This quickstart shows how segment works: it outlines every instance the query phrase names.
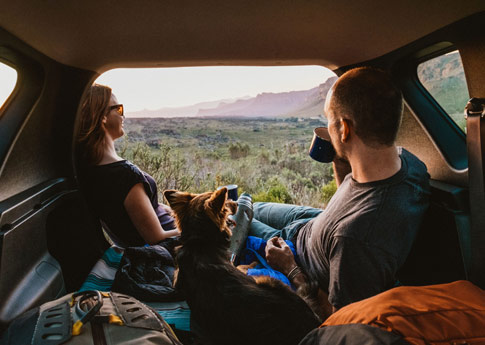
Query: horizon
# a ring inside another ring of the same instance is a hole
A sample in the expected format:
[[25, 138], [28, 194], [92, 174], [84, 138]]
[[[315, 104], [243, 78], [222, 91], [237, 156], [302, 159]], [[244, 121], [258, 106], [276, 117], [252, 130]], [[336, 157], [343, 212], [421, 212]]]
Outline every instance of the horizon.
[[[321, 66], [309, 66], [228, 66], [204, 67], [113, 69], [99, 76], [95, 83], [107, 85], [111, 87], [119, 102], [124, 104], [127, 117], [146, 117], [129, 115], [134, 113], [156, 111], [166, 108], [180, 108], [189, 107], [205, 102], [235, 101], [246, 98], [252, 98], [262, 93], [278, 93], [309, 90], [325, 82], [328, 78], [336, 76], [334, 72]], [[164, 116], [148, 116], [152, 117], [166, 117]]]

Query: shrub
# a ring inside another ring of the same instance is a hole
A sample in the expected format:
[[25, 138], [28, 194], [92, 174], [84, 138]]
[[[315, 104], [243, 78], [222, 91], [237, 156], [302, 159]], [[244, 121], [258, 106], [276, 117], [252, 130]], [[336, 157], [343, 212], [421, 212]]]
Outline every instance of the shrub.
[[137, 143], [133, 148], [131, 152], [126, 152], [126, 157], [154, 178], [158, 186], [160, 194], [167, 189], [172, 189], [187, 190], [193, 185], [194, 176], [192, 170], [188, 168], [186, 161], [179, 153], [172, 152], [172, 148], [167, 145], [161, 145], [159, 149], [152, 151], [148, 145], [144, 143]]
[[253, 202], [266, 202], [289, 203], [293, 203], [292, 198], [285, 185], [281, 183], [278, 179], [274, 179], [269, 182], [270, 188], [266, 191], [264, 191], [257, 194], [253, 195]]
[[228, 148], [231, 159], [237, 159], [245, 157], [247, 157], [250, 151], [250, 148], [248, 144], [242, 144], [239, 142], [235, 143], [231, 143]]
[[332, 197], [335, 193], [337, 189], [337, 187], [335, 179], [322, 187], [321, 192], [322, 197], [321, 199], [325, 206], [326, 206]]
[[[116, 143], [119, 155], [132, 161], [155, 178], [161, 192], [165, 189], [176, 189], [197, 193], [213, 190], [222, 185], [235, 184], [239, 185], [239, 193], [248, 192], [258, 201], [289, 203], [318, 207], [322, 206], [321, 200], [329, 200], [334, 191], [329, 191], [329, 187], [321, 187], [333, 179], [332, 165], [315, 162], [307, 155], [310, 138], [306, 129], [294, 131], [295, 124], [281, 119], [246, 119], [204, 120], [176, 118], [157, 122], [158, 129], [153, 123], [154, 119], [127, 119], [127, 136], [123, 140]], [[144, 137], [149, 131], [141, 132], [142, 127], [151, 125], [157, 134], [149, 137]], [[159, 148], [150, 147], [143, 143], [152, 140], [162, 143]], [[262, 128], [261, 132], [250, 131], [254, 127]], [[232, 143], [220, 138], [232, 138]], [[175, 127], [178, 134], [172, 133]]]

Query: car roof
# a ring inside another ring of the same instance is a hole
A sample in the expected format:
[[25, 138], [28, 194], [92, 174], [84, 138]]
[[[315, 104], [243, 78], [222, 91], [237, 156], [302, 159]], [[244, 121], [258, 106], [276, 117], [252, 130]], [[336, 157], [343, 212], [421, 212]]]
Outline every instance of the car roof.
[[333, 69], [376, 58], [467, 16], [485, 10], [485, 2], [481, 0], [436, 0], [432, 1], [414, 0], [399, 1], [377, 0], [372, 1], [260, 0], [237, 1], [211, 0], [162, 1], [158, 0], [130, 1], [87, 0], [83, 1], [17, 0], [3, 5], [0, 14], [1, 27], [49, 57], [64, 64], [98, 72], [118, 67], [151, 67], [217, 65], [267, 65], [318, 64]]

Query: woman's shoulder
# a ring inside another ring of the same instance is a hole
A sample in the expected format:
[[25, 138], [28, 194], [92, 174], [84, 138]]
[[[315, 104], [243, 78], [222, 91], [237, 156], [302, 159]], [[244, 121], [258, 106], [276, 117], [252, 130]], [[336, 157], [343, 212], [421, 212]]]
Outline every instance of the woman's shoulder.
[[114, 162], [110, 163], [101, 165], [96, 165], [88, 167], [84, 169], [84, 175], [90, 177], [100, 177], [105, 176], [109, 178], [118, 177], [135, 177], [135, 176], [143, 178], [144, 175], [140, 168], [131, 162], [127, 160], [121, 160]]
[[136, 176], [141, 178], [145, 177], [143, 172], [137, 165], [132, 162], [128, 160], [123, 160], [115, 163], [119, 163], [113, 166], [113, 169], [117, 171], [117, 173], [121, 175], [122, 174], [126, 176]]
[[110, 163], [99, 165], [92, 166], [91, 169], [94, 171], [114, 171], [118, 170], [123, 171], [123, 170], [132, 171], [140, 171], [140, 169], [134, 164], [128, 160], [121, 160]]

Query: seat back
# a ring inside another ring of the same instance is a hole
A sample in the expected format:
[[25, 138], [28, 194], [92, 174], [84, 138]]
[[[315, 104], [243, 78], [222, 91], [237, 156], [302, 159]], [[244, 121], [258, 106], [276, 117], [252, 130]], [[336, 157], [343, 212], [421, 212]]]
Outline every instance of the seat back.
[[405, 285], [427, 285], [451, 282], [457, 280], [466, 279], [469, 266], [470, 250], [470, 223], [468, 201], [468, 193], [466, 189], [450, 185], [439, 181], [431, 180], [431, 191], [430, 206], [426, 213], [422, 224], [407, 260], [397, 273], [398, 280]]

